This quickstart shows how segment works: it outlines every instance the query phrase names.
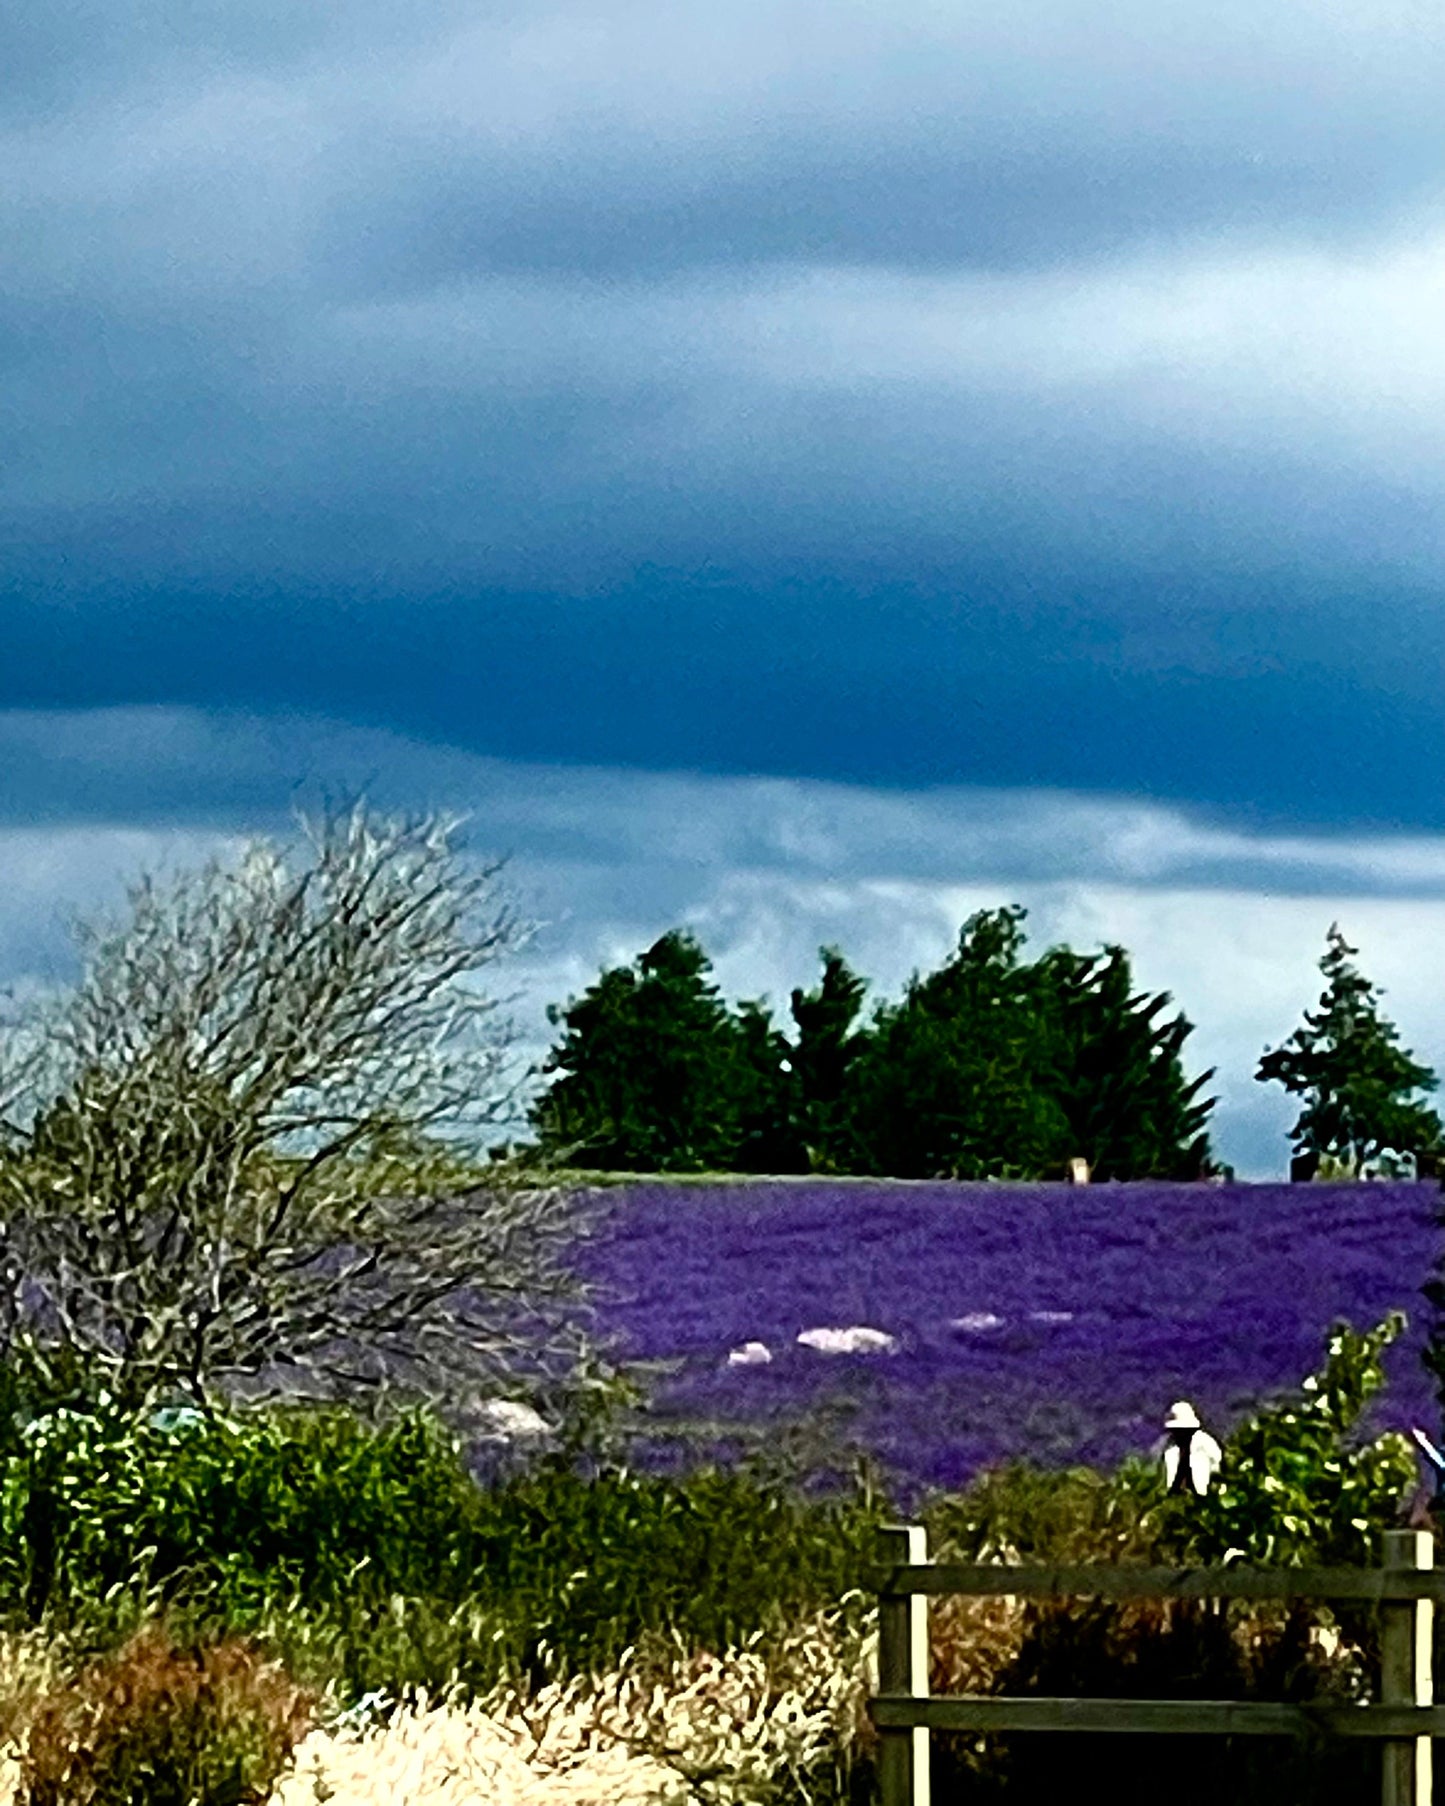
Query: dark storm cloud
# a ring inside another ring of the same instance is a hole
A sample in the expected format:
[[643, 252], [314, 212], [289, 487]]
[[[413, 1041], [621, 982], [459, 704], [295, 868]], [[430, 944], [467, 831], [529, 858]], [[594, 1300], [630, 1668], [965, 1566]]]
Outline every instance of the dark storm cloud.
[[400, 6], [36, 7], [0, 38], [0, 232], [9, 250], [0, 319], [0, 523], [7, 642], [0, 701], [28, 705], [154, 701], [324, 710], [510, 756], [787, 773], [902, 785], [964, 781], [1140, 789], [1321, 820], [1437, 821], [1442, 566], [1439, 164], [1445, 24], [1405, 5], [1355, 9], [1048, 5], [975, 16], [925, 5]]
[[370, 4], [338, 8], [213, 4], [191, 8], [93, 3], [19, 12], [0, 35], [0, 99], [17, 131], [113, 148], [97, 175], [148, 161], [158, 127], [197, 103], [221, 115], [222, 129], [189, 173], [203, 195], [231, 161], [265, 177], [267, 142], [228, 142], [223, 116], [249, 104], [295, 121], [321, 265], [337, 284], [426, 285], [444, 275], [511, 268], [604, 272], [799, 260], [994, 267], [1051, 265], [1115, 254], [1140, 240], [1228, 234], [1359, 234], [1433, 192], [1445, 135], [1438, 102], [1445, 38], [1438, 19], [1418, 7], [1305, 5], [1272, 16], [1241, 4], [1210, 9], [1139, 3], [1109, 10], [1063, 0], [981, 16], [927, 5], [791, 4], [743, 0], [696, 10], [653, 4], [489, 6]]
[[219, 596], [202, 612], [191, 595], [115, 597], [103, 610], [60, 603], [9, 611], [4, 697], [34, 707], [113, 702], [121, 671], [127, 700], [314, 710], [518, 759], [814, 776], [897, 788], [957, 783], [1074, 786], [1209, 800], [1266, 824], [1443, 825], [1437, 776], [1444, 747], [1433, 687], [1445, 648], [1445, 622], [1415, 629], [1403, 651], [1390, 617], [1368, 637], [1369, 596], [1340, 597], [1326, 620], [1344, 657], [1335, 668], [1302, 637], [1289, 660], [1288, 633], [1266, 606], [1220, 618], [1200, 598], [1173, 596], [1170, 627], [1140, 654], [1129, 631], [1105, 616], [1119, 601], [1102, 590], [1076, 597], [1077, 610], [1005, 591], [967, 600], [874, 594], [863, 601], [813, 586], [748, 593], [661, 574], [653, 584], [582, 600], [504, 596], [296, 604], [294, 592], [268, 597]]

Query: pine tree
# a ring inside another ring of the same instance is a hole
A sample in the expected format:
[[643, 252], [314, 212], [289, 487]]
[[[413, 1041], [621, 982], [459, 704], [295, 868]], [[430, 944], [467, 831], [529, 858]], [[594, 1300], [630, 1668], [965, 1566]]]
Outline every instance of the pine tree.
[[548, 1008], [548, 1021], [567, 1030], [541, 1069], [560, 1074], [534, 1106], [531, 1117], [542, 1148], [580, 1166], [602, 1170], [691, 1171], [730, 1167], [738, 1144], [738, 1030], [710, 979], [711, 965], [699, 942], [687, 931], [672, 929], [628, 967], [606, 969], [580, 1000]]
[[1193, 1026], [1181, 1015], [1160, 1023], [1158, 1019], [1172, 1000], [1167, 991], [1153, 996], [1135, 992], [1129, 958], [1123, 947], [1109, 946], [1101, 955], [1085, 956], [1064, 947], [1048, 951], [1034, 966], [1040, 1007], [1048, 1027], [1049, 1088], [1068, 1122], [1073, 1153], [1086, 1158], [1095, 1179], [1196, 1179], [1211, 1163], [1206, 1123], [1215, 1101], [1197, 1097], [1214, 1075], [1212, 1069], [1187, 1082], [1180, 1055]]
[[824, 968], [819, 985], [809, 992], [796, 987], [791, 994], [791, 1011], [797, 1034], [791, 1062], [796, 1073], [800, 1115], [799, 1130], [809, 1170], [848, 1171], [852, 1156], [848, 1111], [849, 1078], [868, 1037], [856, 1026], [868, 982], [853, 973], [837, 948], [825, 946], [818, 951]]
[[764, 999], [740, 1001], [734, 1017], [735, 1053], [733, 1088], [736, 1140], [730, 1165], [745, 1173], [800, 1173], [808, 1171], [807, 1154], [800, 1130], [801, 1110], [795, 1051], [782, 1032], [774, 1025]]
[[857, 1065], [852, 1116], [860, 1170], [905, 1177], [1036, 1176], [1064, 1163], [1070, 1153], [1068, 1123], [1041, 1081], [1041, 1027], [1030, 971], [1019, 962], [1024, 909], [1013, 906], [974, 914], [961, 929], [956, 952], [937, 972], [910, 980], [901, 1003], [881, 1009]]
[[1399, 1032], [1378, 1010], [1380, 991], [1351, 963], [1358, 950], [1346, 942], [1337, 922], [1328, 931], [1326, 951], [1318, 965], [1327, 982], [1315, 1012], [1306, 1012], [1303, 1026], [1279, 1049], [1266, 1048], [1255, 1077], [1262, 1082], [1277, 1082], [1304, 1099], [1304, 1108], [1290, 1135], [1298, 1154], [1343, 1161], [1354, 1170], [1383, 1153], [1417, 1153], [1437, 1148], [1442, 1126], [1437, 1114], [1412, 1094], [1436, 1090], [1437, 1076], [1399, 1045]]

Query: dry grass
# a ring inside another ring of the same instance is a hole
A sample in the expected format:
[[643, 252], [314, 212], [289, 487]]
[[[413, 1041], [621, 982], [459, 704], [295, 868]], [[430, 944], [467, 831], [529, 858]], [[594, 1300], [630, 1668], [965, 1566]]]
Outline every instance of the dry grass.
[[120, 1648], [63, 1676], [46, 1695], [27, 1702], [18, 1747], [17, 1794], [26, 1806], [107, 1806], [152, 1797], [192, 1802], [264, 1802], [295, 1746], [316, 1722], [317, 1699], [246, 1639], [233, 1637], [200, 1649], [176, 1643], [165, 1625], [151, 1622]]
[[469, 1707], [419, 1698], [399, 1704], [386, 1724], [364, 1731], [334, 1728], [315, 1732], [297, 1749], [294, 1771], [274, 1793], [275, 1806], [381, 1806], [403, 1799], [415, 1806], [473, 1806], [479, 1799], [507, 1806], [661, 1806], [666, 1802], [727, 1806], [832, 1797], [862, 1725], [870, 1644], [833, 1614], [819, 1616], [767, 1646], [760, 1637], [720, 1657], [661, 1645], [632, 1653], [608, 1676], [553, 1685], [531, 1696], [506, 1688]]
[[[753, 1640], [722, 1655], [699, 1654], [662, 1639], [629, 1653], [613, 1673], [546, 1687], [534, 1695], [505, 1687], [468, 1706], [454, 1695], [386, 1701], [367, 1724], [344, 1720], [333, 1706], [295, 1749], [292, 1765], [271, 1794], [271, 1806], [532, 1806], [768, 1806], [845, 1799], [849, 1765], [874, 1746], [864, 1707], [876, 1657], [875, 1618], [834, 1613], [818, 1615], [780, 1638]], [[1025, 1602], [1006, 1598], [951, 1598], [932, 1603], [930, 1685], [937, 1693], [988, 1692], [1006, 1682], [1031, 1631]], [[64, 1651], [34, 1634], [0, 1639], [0, 1806], [21, 1806], [19, 1755], [38, 1709], [69, 1671]], [[1286, 1630], [1282, 1612], [1268, 1607], [1247, 1609], [1229, 1629], [1246, 1667], [1264, 1664]], [[1337, 1633], [1313, 1628], [1307, 1656], [1333, 1670], [1337, 1684], [1355, 1663], [1352, 1650], [1331, 1648]], [[1116, 1630], [1126, 1645], [1148, 1628], [1137, 1610]]]
[[30, 1728], [45, 1698], [67, 1679], [73, 1667], [68, 1651], [53, 1638], [36, 1630], [22, 1633], [0, 1633], [0, 1806], [12, 1806], [19, 1796], [21, 1777], [20, 1756]]

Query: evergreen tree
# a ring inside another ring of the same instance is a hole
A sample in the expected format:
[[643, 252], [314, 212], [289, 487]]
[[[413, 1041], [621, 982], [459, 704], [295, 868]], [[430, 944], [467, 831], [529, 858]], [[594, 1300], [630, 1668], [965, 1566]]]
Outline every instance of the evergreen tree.
[[1100, 955], [1086, 957], [1062, 946], [1045, 954], [1034, 967], [1040, 1009], [1047, 1025], [1049, 1071], [1046, 1081], [1069, 1126], [1072, 1152], [1087, 1159], [1095, 1179], [1195, 1179], [1211, 1164], [1206, 1122], [1216, 1100], [1197, 1097], [1213, 1076], [1213, 1069], [1187, 1082], [1179, 1056], [1192, 1027], [1182, 1014], [1164, 1022], [1157, 1020], [1172, 1000], [1168, 993], [1135, 993], [1129, 957], [1123, 948], [1111, 945]]
[[819, 953], [823, 968], [820, 984], [812, 991], [792, 990], [791, 1012], [796, 1029], [796, 1045], [791, 1059], [796, 1075], [800, 1117], [799, 1132], [805, 1151], [805, 1170], [847, 1171], [853, 1154], [848, 1116], [848, 1084], [854, 1065], [868, 1038], [856, 1025], [868, 983], [851, 971], [838, 949], [824, 946]]
[[1031, 971], [1019, 962], [1024, 910], [1016, 906], [974, 914], [961, 929], [956, 953], [935, 974], [911, 979], [900, 1004], [882, 1007], [857, 1063], [851, 1116], [859, 1170], [909, 1177], [1033, 1176], [1062, 1164], [1072, 1152], [1068, 1120], [1041, 1081], [1045, 1050]]
[[1212, 1073], [1186, 1082], [1179, 1055], [1192, 1026], [1181, 1016], [1161, 1020], [1171, 998], [1137, 993], [1123, 948], [1087, 957], [1059, 947], [1031, 966], [1021, 959], [1025, 910], [1014, 907], [978, 912], [963, 925], [955, 953], [933, 974], [913, 977], [899, 1003], [880, 1007], [871, 1023], [859, 1023], [866, 985], [835, 948], [821, 947], [822, 975], [814, 989], [792, 991], [793, 1045], [760, 1000], [746, 1000], [730, 1014], [710, 982], [708, 961], [693, 937], [673, 930], [629, 968], [606, 970], [582, 999], [548, 1015], [567, 1029], [542, 1071], [560, 1074], [532, 1112], [543, 1150], [579, 1165], [618, 1170], [838, 1171], [909, 1177], [1049, 1176], [1081, 1153], [1100, 1178], [1195, 1178], [1209, 1160], [1205, 1125], [1213, 1101], [1198, 1098]]
[[1378, 1010], [1380, 991], [1351, 964], [1358, 950], [1347, 944], [1337, 922], [1328, 931], [1326, 952], [1318, 964], [1327, 982], [1315, 1012], [1306, 1012], [1303, 1026], [1279, 1049], [1266, 1048], [1255, 1077], [1262, 1082], [1277, 1082], [1304, 1099], [1304, 1108], [1290, 1135], [1298, 1154], [1328, 1156], [1355, 1168], [1387, 1151], [1399, 1154], [1436, 1149], [1442, 1126], [1437, 1114], [1412, 1094], [1436, 1089], [1437, 1076], [1399, 1045], [1398, 1031]]
[[733, 1087], [736, 1142], [730, 1164], [739, 1171], [754, 1173], [799, 1173], [808, 1171], [807, 1155], [800, 1131], [801, 1112], [795, 1053], [784, 1034], [774, 1025], [763, 999], [740, 1002], [733, 1022], [736, 1037]]
[[541, 1147], [575, 1165], [603, 1170], [692, 1171], [730, 1167], [738, 1144], [738, 1029], [709, 978], [711, 965], [696, 938], [684, 930], [671, 930], [628, 967], [606, 969], [580, 1000], [548, 1008], [549, 1022], [565, 1024], [565, 1034], [543, 1063], [542, 1072], [560, 1074], [533, 1107], [532, 1119]]

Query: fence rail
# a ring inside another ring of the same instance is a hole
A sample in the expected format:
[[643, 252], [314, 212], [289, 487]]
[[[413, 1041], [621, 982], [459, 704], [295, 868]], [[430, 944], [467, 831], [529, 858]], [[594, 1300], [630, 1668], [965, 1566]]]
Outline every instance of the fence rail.
[[[1445, 1570], [1433, 1569], [1434, 1539], [1425, 1531], [1386, 1532], [1382, 1567], [1371, 1569], [1300, 1569], [1065, 1567], [935, 1564], [927, 1560], [926, 1532], [917, 1525], [889, 1527], [880, 1534], [880, 1565], [872, 1580], [879, 1597], [878, 1688], [868, 1707], [880, 1739], [879, 1774], [881, 1806], [930, 1806], [929, 1733], [933, 1730], [1302, 1736], [1313, 1732], [1382, 1742], [1382, 1806], [1432, 1806], [1432, 1736], [1445, 1736], [1445, 1706], [1434, 1705], [1431, 1660], [1434, 1602], [1445, 1601]], [[1341, 1599], [1381, 1604], [1381, 1700], [1374, 1704], [1028, 1698], [991, 1695], [929, 1697], [928, 1597], [944, 1595], [1023, 1597]]]
[[874, 1592], [895, 1594], [1035, 1597], [1048, 1599], [1087, 1596], [1125, 1600], [1147, 1598], [1329, 1599], [1381, 1602], [1389, 1600], [1421, 1600], [1445, 1602], [1445, 1569], [1305, 1569], [1070, 1567], [926, 1564], [901, 1564], [876, 1570], [871, 1577]]

